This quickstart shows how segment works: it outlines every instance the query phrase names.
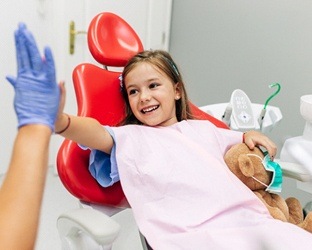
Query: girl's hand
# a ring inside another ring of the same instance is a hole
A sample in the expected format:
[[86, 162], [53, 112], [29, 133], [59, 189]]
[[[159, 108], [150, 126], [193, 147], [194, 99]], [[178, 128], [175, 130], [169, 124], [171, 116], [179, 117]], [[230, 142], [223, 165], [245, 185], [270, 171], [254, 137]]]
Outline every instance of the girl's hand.
[[[64, 119], [64, 115], [63, 114], [65, 104], [66, 94], [65, 84], [63, 81], [59, 83], [60, 95], [59, 106], [57, 115], [55, 123], [55, 131], [61, 131], [64, 126], [65, 123], [66, 125], [67, 119], [67, 117], [65, 117], [66, 119]], [[65, 121], [64, 123], [63, 118]]]
[[267, 149], [268, 153], [270, 156], [271, 160], [273, 160], [277, 152], [277, 148], [274, 142], [269, 139], [268, 137], [261, 133], [257, 131], [249, 131], [244, 133], [244, 143], [251, 149], [252, 149], [256, 146], [262, 146]]
[[58, 117], [63, 113], [65, 105], [66, 95], [65, 83], [66, 82], [62, 81], [59, 83], [60, 93], [59, 107], [58, 112]]

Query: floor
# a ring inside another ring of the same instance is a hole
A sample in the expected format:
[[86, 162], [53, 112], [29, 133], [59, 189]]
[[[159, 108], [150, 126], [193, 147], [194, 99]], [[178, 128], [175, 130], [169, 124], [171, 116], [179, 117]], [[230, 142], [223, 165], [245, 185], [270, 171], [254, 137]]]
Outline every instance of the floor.
[[[64, 212], [79, 208], [79, 201], [70, 194], [63, 186], [54, 170], [50, 169], [48, 174], [47, 179], [42, 209], [40, 225], [39, 226], [39, 231], [35, 250], [55, 250], [62, 249], [61, 244], [56, 225], [58, 216]], [[122, 227], [121, 231], [113, 246], [113, 250], [141, 250], [142, 248], [138, 231], [136, 226], [130, 209], [127, 209], [118, 214], [113, 217]], [[0, 184], [3, 178], [0, 175]], [[92, 250], [90, 247], [88, 250]]]

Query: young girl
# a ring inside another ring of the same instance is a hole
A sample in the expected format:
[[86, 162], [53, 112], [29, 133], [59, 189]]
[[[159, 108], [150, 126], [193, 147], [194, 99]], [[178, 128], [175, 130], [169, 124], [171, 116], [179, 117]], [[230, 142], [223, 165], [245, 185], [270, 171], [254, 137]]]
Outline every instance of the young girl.
[[[110, 185], [120, 179], [125, 194], [132, 208], [138, 227], [153, 249], [276, 249], [294, 249], [304, 242], [306, 246], [312, 247], [312, 235], [296, 226], [273, 219], [261, 201], [230, 172], [223, 159], [224, 154], [231, 145], [244, 141], [251, 149], [257, 146], [265, 147], [273, 159], [276, 153], [276, 146], [271, 140], [261, 133], [254, 131], [244, 133], [218, 128], [208, 121], [192, 119], [188, 104], [188, 100], [181, 74], [169, 54], [163, 51], [144, 51], [130, 59], [121, 76], [122, 92], [126, 103], [127, 115], [122, 126], [114, 127], [103, 126], [93, 118], [70, 116], [62, 112], [65, 90], [61, 87], [62, 97], [61, 106], [55, 128], [61, 135], [91, 149], [91, 165], [95, 168], [106, 168], [112, 174], [103, 179], [112, 178], [111, 182], [102, 185]], [[110, 155], [110, 166], [106, 165], [102, 151]], [[279, 240], [275, 243], [271, 238]]]

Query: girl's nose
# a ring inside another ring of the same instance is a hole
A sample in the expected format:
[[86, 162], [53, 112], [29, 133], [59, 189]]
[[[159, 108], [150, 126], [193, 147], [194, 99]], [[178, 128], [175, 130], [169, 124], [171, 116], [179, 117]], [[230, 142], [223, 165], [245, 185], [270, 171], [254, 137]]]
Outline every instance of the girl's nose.
[[146, 90], [145, 90], [141, 92], [140, 99], [141, 102], [145, 102], [150, 100], [151, 98], [150, 91]]

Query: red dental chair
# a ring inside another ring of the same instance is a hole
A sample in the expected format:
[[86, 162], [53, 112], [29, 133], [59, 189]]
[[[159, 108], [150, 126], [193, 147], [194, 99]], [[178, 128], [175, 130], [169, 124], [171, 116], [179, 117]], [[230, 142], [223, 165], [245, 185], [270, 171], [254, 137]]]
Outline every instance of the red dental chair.
[[[101, 124], [113, 126], [120, 122], [124, 116], [124, 104], [120, 90], [119, 78], [120, 72], [111, 71], [109, 67], [123, 67], [131, 56], [143, 50], [143, 46], [136, 32], [131, 28], [127, 22], [115, 14], [106, 12], [98, 14], [91, 22], [88, 31], [88, 41], [89, 49], [95, 60], [103, 66], [103, 68], [87, 63], [80, 64], [73, 70], [73, 80], [76, 96], [78, 111], [78, 115], [92, 117], [100, 121]], [[70, 193], [84, 203], [95, 204], [98, 206], [119, 207], [119, 208], [130, 207], [124, 194], [119, 182], [108, 188], [102, 188], [91, 175], [88, 169], [89, 165], [89, 150], [83, 150], [74, 142], [65, 139], [60, 148], [57, 157], [57, 168], [59, 176], [63, 184]], [[69, 212], [59, 217], [58, 225], [67, 224], [70, 220], [77, 228], [75, 233], [79, 235], [79, 230], [85, 230], [84, 224], [71, 221], [85, 216], [76, 211], [75, 213]], [[227, 128], [225, 124], [191, 104], [192, 111], [196, 118], [201, 119], [207, 119], [213, 122], [216, 126]], [[113, 223], [109, 227], [115, 227], [115, 232], [105, 239], [114, 240], [118, 233], [119, 227]], [[61, 231], [66, 240], [74, 234], [71, 228], [65, 227], [70, 232]], [[109, 249], [112, 243], [108, 242], [109, 247], [104, 249]], [[109, 225], [101, 224], [105, 228]], [[98, 241], [102, 242], [99, 235]]]

